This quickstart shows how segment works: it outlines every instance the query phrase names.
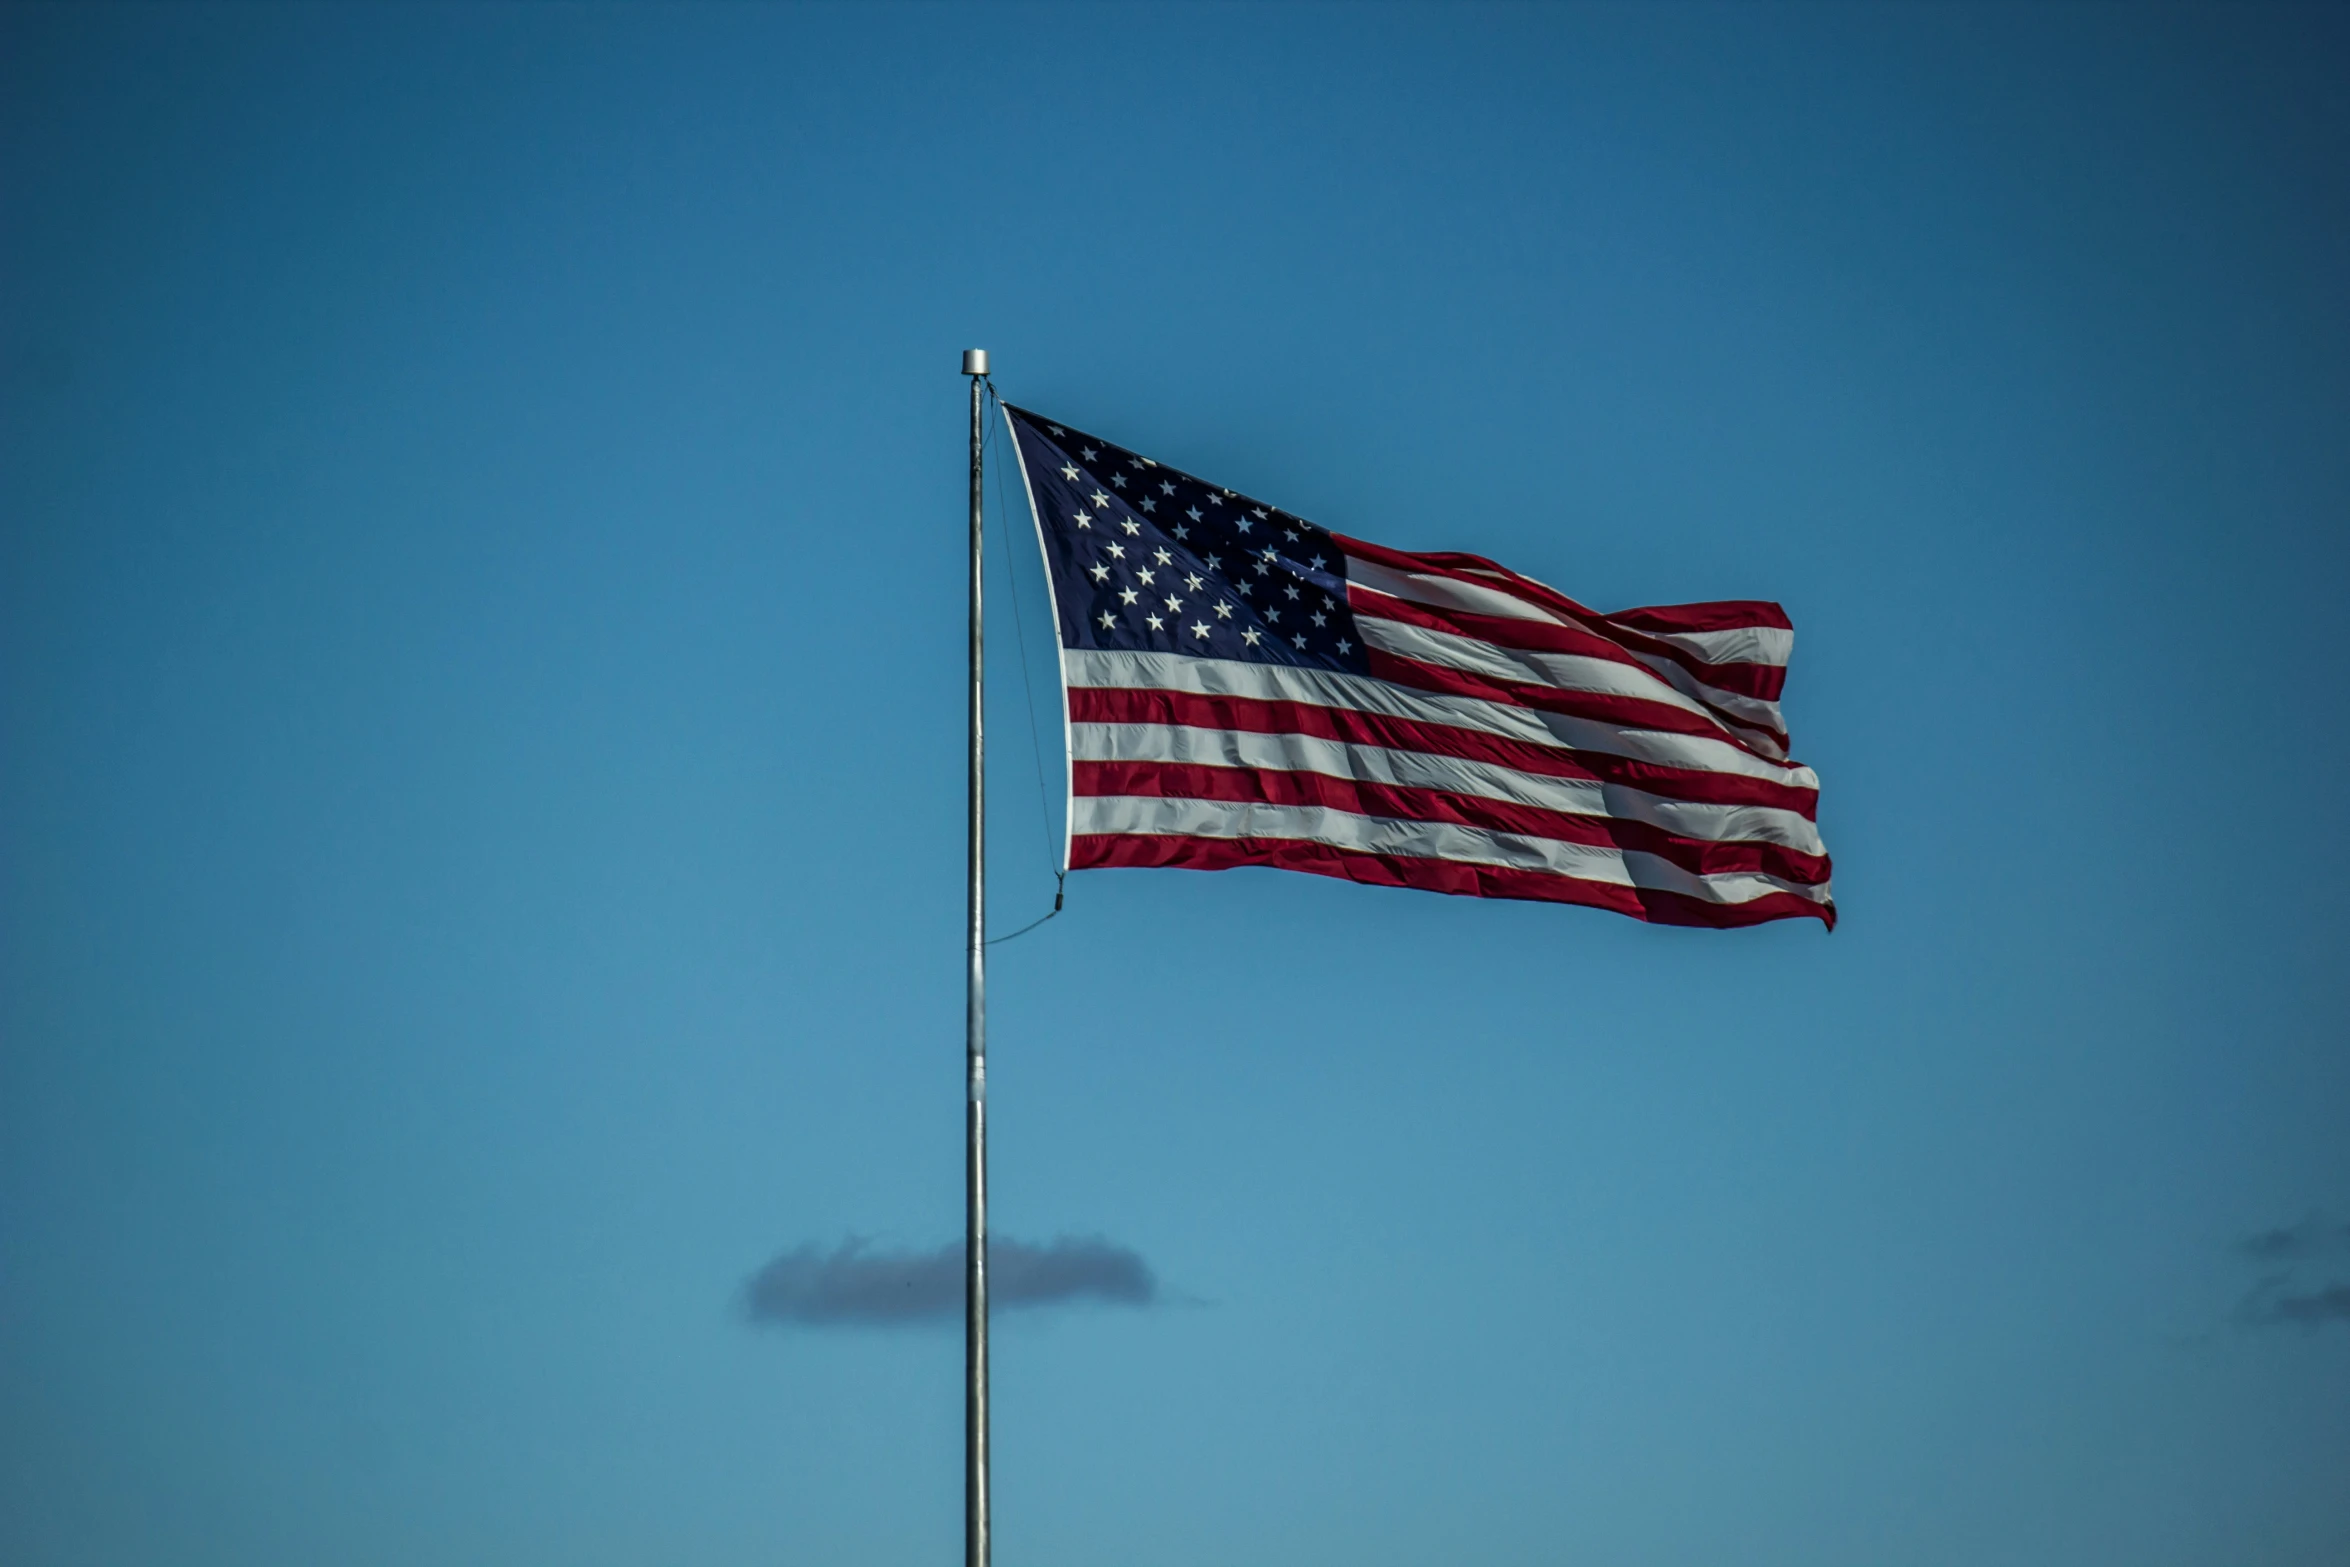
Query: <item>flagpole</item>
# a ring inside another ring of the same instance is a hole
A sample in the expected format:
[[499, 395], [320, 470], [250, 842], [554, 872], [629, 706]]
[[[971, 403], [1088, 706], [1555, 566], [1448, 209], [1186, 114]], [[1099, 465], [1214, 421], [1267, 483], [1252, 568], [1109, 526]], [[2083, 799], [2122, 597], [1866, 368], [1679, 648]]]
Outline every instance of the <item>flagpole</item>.
[[990, 1494], [986, 1196], [984, 692], [982, 592], [982, 381], [989, 371], [986, 350], [965, 350], [961, 370], [970, 380], [968, 815], [966, 1274], [965, 1567], [990, 1567]]

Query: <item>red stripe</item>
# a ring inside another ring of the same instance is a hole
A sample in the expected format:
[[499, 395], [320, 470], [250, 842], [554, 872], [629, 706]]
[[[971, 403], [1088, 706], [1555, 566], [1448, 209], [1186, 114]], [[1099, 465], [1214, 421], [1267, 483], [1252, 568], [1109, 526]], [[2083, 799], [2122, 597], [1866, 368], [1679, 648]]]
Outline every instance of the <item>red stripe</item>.
[[1718, 928], [1744, 927], [1785, 918], [1812, 917], [1833, 928], [1835, 910], [1793, 894], [1775, 893], [1741, 904], [1718, 904], [1680, 893], [1622, 886], [1547, 873], [1412, 856], [1372, 854], [1296, 839], [1227, 839], [1139, 834], [1135, 835], [1080, 835], [1072, 840], [1071, 868], [1154, 867], [1217, 870], [1253, 865], [1308, 872], [1370, 885], [1416, 888], [1455, 895], [1573, 903], [1610, 910], [1655, 923]]
[[1397, 718], [1356, 709], [1152, 689], [1078, 686], [1069, 690], [1072, 722], [1179, 725], [1267, 734], [1295, 733], [1323, 739], [1429, 753], [1498, 764], [1538, 775], [1616, 783], [1668, 798], [1706, 804], [1761, 806], [1787, 810], [1816, 821], [1817, 791], [1745, 776], [1662, 765], [1618, 756], [1525, 742], [1475, 729]]
[[1830, 880], [1830, 860], [1779, 845], [1747, 841], [1715, 842], [1677, 835], [1647, 823], [1561, 812], [1487, 797], [1302, 771], [1136, 761], [1080, 762], [1074, 764], [1074, 793], [1079, 796], [1140, 796], [1325, 807], [1361, 815], [1410, 821], [1437, 822], [1585, 845], [1649, 853], [1697, 874], [1760, 873], [1807, 885], [1823, 885]]
[[1635, 608], [1611, 613], [1607, 618], [1613, 622], [1638, 629], [1671, 633], [1723, 631], [1763, 627], [1792, 630], [1792, 624], [1780, 605], [1767, 601], [1721, 601], [1709, 603]]
[[[1500, 577], [1515, 585], [1516, 576], [1485, 557], [1457, 551], [1406, 552], [1335, 533], [1331, 536], [1345, 552], [1401, 572], [1427, 572], [1476, 582], [1482, 577]], [[1598, 613], [1545, 589], [1554, 606], [1579, 619], [1599, 619]], [[1481, 585], [1492, 586], [1491, 580]]]

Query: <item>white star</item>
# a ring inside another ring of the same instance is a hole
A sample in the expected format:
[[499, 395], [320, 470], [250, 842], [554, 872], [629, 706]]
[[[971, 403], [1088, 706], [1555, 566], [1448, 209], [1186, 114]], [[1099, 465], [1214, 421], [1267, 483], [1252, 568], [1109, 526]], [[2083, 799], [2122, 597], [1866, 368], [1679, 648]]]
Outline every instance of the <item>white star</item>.
[[1120, 589], [1120, 599], [1123, 604], [1130, 606], [1136, 604], [1139, 596], [1133, 588]]
[[1110, 480], [1111, 486], [1123, 489], [1127, 482], [1126, 477], [1122, 474], [1114, 474]]
[[1196, 638], [1204, 638], [1208, 636], [1210, 628], [1204, 623], [1195, 623], [1191, 628]]
[[1059, 437], [1065, 436], [1067, 432], [1063, 428], [1056, 425], [1047, 425], [1054, 436]]
[[1139, 580], [1145, 585], [1154, 585], [1154, 574], [1146, 567], [1138, 572]]
[[1066, 480], [1073, 482], [1079, 478], [1079, 471], [1072, 466], [1064, 466], [1060, 471]]
[[1348, 654], [1351, 650], [1352, 644], [1350, 640], [1343, 637], [1337, 640], [1336, 649], [1342, 655]]
[[1076, 513], [1073, 519], [1076, 525], [1080, 528], [1090, 530], [1091, 519], [1087, 513], [1081, 511]]
[[1175, 487], [1171, 482], [1162, 480], [1160, 487], [1161, 493], [1167, 495], [1171, 495], [1175, 493]]
[[1136, 458], [1129, 458], [1129, 466], [1138, 470], [1144, 467], [1145, 463], [1141, 460]]
[[1142, 509], [1146, 512], [1155, 512], [1156, 501], [1152, 498], [1147, 497], [1142, 500], [1141, 505]]
[[1167, 565], [1172, 563], [1172, 555], [1163, 546], [1153, 552], [1153, 558], [1161, 565]]
[[1179, 613], [1184, 602], [1179, 598], [1173, 595], [1169, 595], [1164, 599], [1170, 613]]
[[1263, 560], [1270, 562], [1277, 560], [1278, 556], [1278, 550], [1272, 546], [1268, 546], [1260, 552]]
[[1202, 520], [1202, 514], [1196, 505], [1187, 509], [1187, 514], [1192, 521], [1198, 521]]
[[1110, 502], [1110, 497], [1097, 489], [1090, 498], [1093, 504], [1098, 507], [1106, 507]]
[[1280, 618], [1280, 611], [1276, 608], [1265, 610], [1265, 617], [1268, 622], [1277, 624]]
[[1244, 577], [1235, 583], [1236, 591], [1244, 597], [1249, 594], [1253, 585]]
[[1088, 463], [1096, 460], [1098, 453], [1096, 449], [1090, 447], [1082, 449], [1082, 456]]
[[1294, 529], [1284, 529], [1284, 538], [1289, 541], [1294, 542], [1298, 540], [1299, 536]]
[[1098, 564], [1090, 568], [1090, 573], [1097, 583], [1106, 581], [1110, 569], [1105, 565]]
[[1252, 509], [1251, 515], [1257, 519], [1262, 520], [1266, 518], [1266, 511], [1261, 507]]
[[1212, 553], [1206, 557], [1206, 563], [1211, 571], [1220, 570], [1221, 564], [1220, 556]]
[[1252, 524], [1245, 518], [1236, 519], [1236, 527], [1238, 532], [1245, 534], [1250, 531]]
[[1154, 614], [1145, 617], [1147, 626], [1154, 631], [1162, 630], [1164, 625], [1163, 619]]
[[1174, 536], [1180, 541], [1187, 541], [1189, 536], [1189, 529], [1178, 523], [1172, 530]]
[[1321, 612], [1317, 611], [1311, 615], [1312, 624], [1318, 627], [1322, 627], [1326, 625], [1326, 616]]
[[1321, 572], [1325, 566], [1325, 557], [1317, 554], [1310, 560], [1310, 569]]
[[1270, 563], [1263, 561], [1258, 561], [1254, 568], [1257, 574], [1261, 576], [1269, 573], [1270, 569]]
[[1139, 525], [1131, 518], [1121, 519], [1121, 524], [1125, 532], [1130, 536], [1139, 535]]
[[1204, 580], [1196, 573], [1189, 573], [1184, 579], [1187, 587], [1193, 591], [1197, 591], [1204, 586]]
[[1115, 624], [1115, 617], [1109, 612], [1105, 611], [1098, 618], [1098, 622], [1103, 629], [1107, 630], [1113, 628]]
[[1306, 646], [1306, 638], [1301, 634], [1292, 636], [1292, 641], [1296, 648], [1303, 650]]
[[1299, 597], [1298, 590], [1294, 584], [1286, 584], [1284, 588], [1285, 597], [1293, 601]]
[[1123, 545], [1113, 541], [1106, 546], [1108, 553], [1114, 558], [1123, 559], [1125, 554]]
[[1232, 612], [1232, 607], [1228, 601], [1220, 601], [1215, 607], [1214, 611], [1219, 619], [1229, 619]]
[[1223, 500], [1221, 496], [1211, 493], [1206, 497], [1210, 505], [1222, 506]]
[[1261, 634], [1254, 627], [1242, 629], [1242, 639], [1247, 646], [1252, 647], [1261, 639]]

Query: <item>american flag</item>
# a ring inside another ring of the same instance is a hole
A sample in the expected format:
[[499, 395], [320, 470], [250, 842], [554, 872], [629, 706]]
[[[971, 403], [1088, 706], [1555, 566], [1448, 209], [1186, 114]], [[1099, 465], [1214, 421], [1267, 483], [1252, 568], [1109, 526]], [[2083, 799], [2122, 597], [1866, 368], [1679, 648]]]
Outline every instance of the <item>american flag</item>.
[[1778, 703], [1793, 636], [1779, 605], [1749, 600], [1596, 613], [1544, 585], [1471, 554], [1402, 552], [1344, 536], [1081, 431], [1005, 406], [1043, 551], [1062, 651], [1070, 770], [1068, 867], [1281, 867], [1379, 885], [1597, 906], [1655, 922], [1722, 927], [1807, 915], [1834, 926], [1829, 860], [1816, 826], [1817, 775], [1792, 760]]

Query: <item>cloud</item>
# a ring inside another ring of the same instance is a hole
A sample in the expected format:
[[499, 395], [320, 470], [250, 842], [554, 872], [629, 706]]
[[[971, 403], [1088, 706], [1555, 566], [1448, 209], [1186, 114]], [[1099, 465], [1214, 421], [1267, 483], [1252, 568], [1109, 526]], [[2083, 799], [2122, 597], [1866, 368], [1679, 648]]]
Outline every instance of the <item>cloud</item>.
[[2334, 1284], [2295, 1292], [2284, 1279], [2270, 1279], [2255, 1288], [2238, 1309], [2238, 1319], [2250, 1327], [2296, 1326], [2310, 1332], [2330, 1322], [2350, 1323], [2350, 1284]]
[[2312, 1215], [2295, 1224], [2257, 1231], [2236, 1243], [2235, 1252], [2269, 1270], [2240, 1302], [2234, 1315], [2239, 1324], [2251, 1328], [2297, 1327], [2308, 1333], [2336, 1321], [2350, 1326], [2350, 1284], [2310, 1277], [2313, 1273], [2334, 1271], [2324, 1266], [2324, 1260], [2336, 1254], [2350, 1256], [2350, 1225], [2325, 1222]]
[[2237, 1252], [2251, 1259], [2266, 1263], [2287, 1263], [2316, 1257], [2333, 1250], [2350, 1251], [2350, 1225], [2323, 1224], [2313, 1216], [2293, 1225], [2258, 1231], [2237, 1243]]
[[[964, 1249], [960, 1240], [928, 1251], [879, 1250], [854, 1237], [828, 1249], [810, 1242], [776, 1257], [746, 1281], [744, 1305], [754, 1323], [813, 1327], [913, 1325], [958, 1318], [963, 1310]], [[1138, 1252], [1097, 1236], [1062, 1236], [1042, 1246], [1002, 1237], [991, 1238], [988, 1258], [991, 1308], [1001, 1311], [1082, 1302], [1140, 1308], [1158, 1305], [1165, 1298], [1152, 1269]]]

